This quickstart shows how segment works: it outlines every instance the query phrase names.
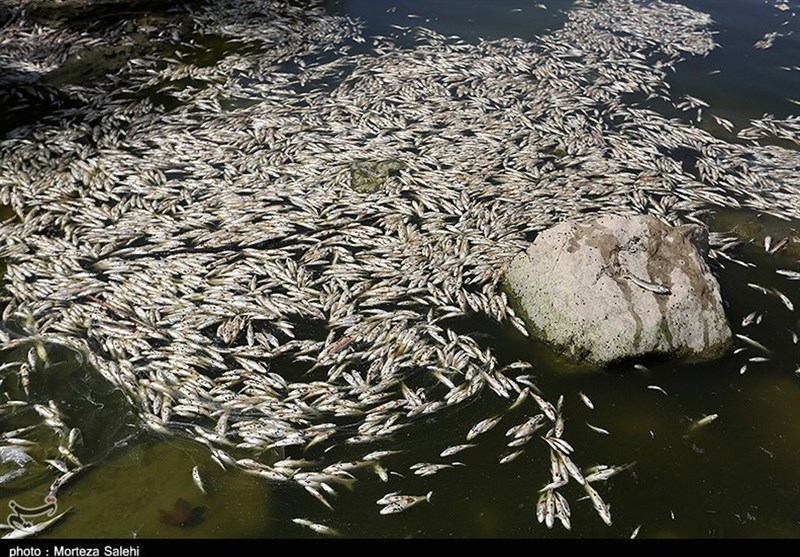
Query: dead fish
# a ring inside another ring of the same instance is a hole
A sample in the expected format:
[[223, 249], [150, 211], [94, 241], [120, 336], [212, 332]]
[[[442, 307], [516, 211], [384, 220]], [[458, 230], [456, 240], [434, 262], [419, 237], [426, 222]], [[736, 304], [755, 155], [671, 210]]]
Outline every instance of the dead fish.
[[203, 494], [207, 495], [199, 470], [198, 466], [194, 466], [191, 473], [192, 475], [192, 479], [194, 483]]
[[609, 435], [609, 431], [606, 430], [592, 425], [587, 422], [586, 425], [592, 430], [598, 433], [606, 435]]
[[689, 430], [690, 432], [709, 424], [716, 420], [719, 416], [715, 412], [714, 414], [710, 414], [703, 417], [697, 420], [690, 425]]
[[331, 504], [325, 498], [317, 489], [310, 485], [304, 485], [303, 487], [315, 498], [329, 509], [334, 510]]
[[559, 414], [555, 422], [553, 429], [553, 433], [556, 438], [561, 438], [563, 434], [564, 428], [564, 421], [561, 415]]
[[747, 287], [748, 286], [764, 294], [768, 294], [771, 292], [766, 288], [764, 287], [754, 283], [747, 283]]
[[610, 513], [610, 509], [603, 500], [597, 491], [593, 489], [588, 481], [583, 486], [591, 501], [595, 509], [601, 518], [608, 526], [612, 526], [612, 522]]
[[555, 422], [557, 418], [557, 414], [555, 408], [548, 402], [547, 402], [535, 393], [531, 393], [531, 395], [544, 413], [551, 421]]
[[636, 285], [644, 289], [660, 295], [667, 295], [671, 294], [671, 290], [664, 285], [657, 283], [646, 281], [635, 276], [627, 272], [623, 277], [634, 283]]
[[338, 531], [331, 527], [302, 518], [293, 518], [292, 522], [309, 529], [319, 534], [335, 537], [341, 537], [341, 535]]
[[769, 249], [766, 251], [770, 254], [774, 254], [784, 247], [784, 246], [788, 244], [789, 239], [785, 237], [779, 241], [773, 246]]
[[555, 502], [553, 498], [553, 491], [549, 489], [541, 494], [537, 502], [537, 519], [540, 523], [544, 522], [549, 529], [553, 527], [555, 516]]
[[635, 465], [636, 461], [627, 464], [614, 466], [612, 465], [599, 465], [591, 467], [584, 471], [584, 478], [586, 482], [591, 483], [601, 481], [605, 481]]
[[466, 437], [467, 441], [470, 441], [479, 435], [488, 431], [492, 429], [502, 418], [502, 414], [497, 416], [491, 417], [481, 421], [474, 425], [468, 432]]
[[159, 520], [163, 523], [172, 526], [178, 527], [193, 526], [202, 522], [206, 508], [203, 506], [192, 506], [191, 503], [179, 497], [171, 510], [159, 510]]
[[636, 364], [633, 366], [637, 371], [646, 372], [650, 370], [645, 366], [641, 364]]
[[512, 427], [506, 432], [506, 436], [512, 436], [516, 439], [523, 437], [528, 437], [543, 426], [545, 418], [543, 414], [538, 414], [535, 416], [530, 418], [522, 423]]
[[764, 239], [764, 248], [766, 252], [769, 252], [772, 244], [772, 238], [770, 235], [766, 235]]
[[442, 470], [451, 468], [455, 465], [451, 464], [422, 463], [421, 463], [416, 464], [411, 466], [410, 469], [413, 470], [415, 475], [424, 476], [432, 475], [437, 473]]
[[[425, 495], [420, 496], [408, 495], [391, 494], [379, 500], [379, 504], [385, 504], [384, 508], [380, 510], [380, 514], [392, 514], [402, 512], [424, 501], [430, 502], [430, 499], [433, 493], [432, 490]], [[389, 501], [385, 503], [381, 503], [381, 501]]]
[[752, 323], [755, 319], [757, 315], [758, 311], [753, 311], [753, 312], [747, 315], [742, 321], [741, 325], [742, 327], [746, 327]]
[[761, 350], [770, 355], [772, 354], [772, 351], [757, 341], [745, 335], [739, 334], [735, 334], [736, 337], [744, 341], [752, 346], [757, 348]]
[[779, 269], [775, 271], [776, 273], [787, 277], [791, 280], [800, 280], [800, 272], [789, 270], [783, 269]]
[[570, 519], [571, 513], [569, 505], [566, 499], [558, 491], [554, 491], [554, 499], [556, 515], [559, 519], [565, 529], [570, 530], [571, 526]]
[[630, 536], [630, 539], [634, 539], [637, 537], [641, 527], [641, 525], [638, 525], [633, 531]]
[[756, 356], [749, 358], [748, 361], [756, 363], [766, 362], [770, 361], [770, 359], [766, 357]]
[[511, 411], [518, 407], [526, 400], [528, 396], [530, 391], [528, 387], [523, 388], [519, 394], [514, 403], [509, 407], [507, 411]]
[[583, 485], [585, 483], [585, 479], [583, 475], [580, 470], [568, 456], [563, 453], [559, 453], [559, 457], [564, 465], [570, 477], [576, 480], [579, 484]]
[[790, 311], [794, 311], [794, 306], [790, 299], [784, 294], [777, 289], [773, 289], [773, 293], [778, 296], [781, 301], [784, 305]]
[[462, 444], [458, 445], [451, 446], [442, 451], [439, 456], [443, 458], [456, 454], [464, 450], [469, 448], [476, 447], [476, 444]]
[[589, 397], [582, 392], [579, 392], [578, 394], [584, 404], [590, 409], [594, 409], [594, 407], [593, 403], [589, 398]]
[[664, 394], [665, 395], [667, 395], [667, 393], [664, 389], [657, 385], [648, 385], [647, 388], [652, 390], [656, 390]]
[[380, 464], [381, 463], [376, 462], [373, 469], [380, 479], [385, 483], [389, 481], [389, 473], [387, 469]]
[[524, 451], [525, 450], [519, 450], [512, 453], [508, 454], [501, 458], [500, 457], [499, 463], [501, 464], [505, 464], [511, 462], [520, 456]]
[[748, 367], [747, 364], [745, 364], [740, 368], [739, 372], [740, 374], [744, 374], [747, 370]]
[[403, 451], [393, 450], [383, 450], [379, 451], [375, 451], [368, 454], [361, 459], [364, 461], [380, 460], [385, 457], [401, 453]]
[[574, 451], [573, 447], [566, 441], [560, 438], [550, 437], [542, 437], [543, 440], [552, 448], [556, 451], [563, 454], [569, 454]]

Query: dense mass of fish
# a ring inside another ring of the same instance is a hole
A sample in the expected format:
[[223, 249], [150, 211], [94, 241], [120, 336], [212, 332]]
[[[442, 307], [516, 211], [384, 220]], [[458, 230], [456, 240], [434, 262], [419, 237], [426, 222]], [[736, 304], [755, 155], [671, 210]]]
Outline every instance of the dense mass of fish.
[[[39, 25], [19, 9], [0, 31], [0, 63], [8, 90], [21, 99], [51, 98], [65, 107], [9, 134], [0, 146], [0, 203], [11, 206], [18, 218], [0, 224], [0, 255], [7, 264], [0, 347], [64, 345], [77, 351], [125, 393], [151, 431], [190, 436], [207, 445], [218, 463], [276, 481], [295, 481], [326, 506], [338, 487], [351, 485], [361, 470], [389, 479], [378, 445], [422, 418], [486, 394], [529, 409], [531, 415], [508, 432], [510, 452], [499, 457], [501, 465], [515, 459], [532, 438], [550, 455], [552, 481], [543, 488], [536, 512], [540, 522], [570, 527], [570, 507], [558, 489], [571, 480], [581, 484], [601, 519], [611, 525], [610, 511], [593, 484], [626, 466], [583, 471], [572, 460], [559, 405], [536, 393], [525, 362], [509, 362], [457, 326], [478, 314], [526, 332], [499, 285], [504, 265], [540, 231], [565, 218], [590, 218], [599, 213], [651, 213], [671, 224], [701, 220], [711, 207], [748, 207], [785, 218], [800, 218], [800, 154], [778, 145], [731, 144], [695, 126], [695, 116], [709, 105], [691, 97], [672, 99], [665, 77], [684, 56], [708, 54], [714, 46], [710, 17], [674, 3], [618, 0], [576, 2], [562, 28], [543, 36], [469, 43], [422, 28], [400, 28], [396, 37], [363, 37], [357, 21], [328, 15], [321, 6], [301, 9], [280, 1], [215, 1], [192, 14], [196, 36], [221, 36], [242, 44], [209, 64], [192, 61], [203, 48], [196, 41], [182, 42], [177, 23], [144, 30], [153, 40], [174, 41], [175, 56], [141, 56], [108, 78], [78, 85], [39, 86], [35, 79], [87, 48], [124, 41], [123, 30], [111, 25], [102, 37]], [[359, 194], [349, 187], [352, 165], [386, 159], [405, 165], [379, 193]], [[745, 141], [769, 137], [798, 142], [797, 120], [765, 118], [738, 133]], [[441, 451], [442, 459], [469, 448], [507, 414], [493, 414], [464, 428], [464, 439]], [[392, 495], [380, 513], [399, 512], [431, 497]], [[339, 444], [364, 451], [359, 460], [330, 462], [327, 452]], [[712, 234], [713, 256], [723, 265], [727, 239]], [[414, 471], [423, 476], [460, 463], [421, 463]], [[337, 533], [301, 517], [294, 522], [319, 533]], [[686, 115], [671, 119], [652, 107], [660, 103]], [[275, 451], [294, 457], [279, 465], [264, 456]], [[30, 360], [40, 362], [46, 355], [34, 348]], [[64, 454], [65, 470], [80, 468]]]

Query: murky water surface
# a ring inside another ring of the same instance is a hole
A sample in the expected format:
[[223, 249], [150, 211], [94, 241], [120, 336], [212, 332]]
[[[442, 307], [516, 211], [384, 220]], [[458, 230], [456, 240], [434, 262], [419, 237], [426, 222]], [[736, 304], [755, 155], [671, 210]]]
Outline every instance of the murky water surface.
[[[800, 404], [800, 349], [792, 337], [800, 332], [799, 314], [747, 283], [781, 291], [800, 306], [798, 283], [775, 274], [775, 269], [800, 269], [800, 224], [745, 210], [715, 210], [706, 219], [711, 230], [736, 234], [743, 244], [732, 252], [751, 268], [724, 260], [714, 263], [732, 330], [766, 346], [770, 353], [738, 341], [745, 350], [704, 365], [650, 362], [646, 369], [576, 370], [542, 345], [490, 322], [470, 321], [459, 326], [478, 331], [483, 346], [492, 347], [502, 361], [529, 360], [543, 392], [564, 395], [565, 426], [578, 463], [636, 463], [603, 486], [604, 499], [612, 505], [613, 526], [603, 524], [587, 499], [572, 503], [572, 530], [548, 529], [535, 519], [538, 490], [549, 481], [544, 451], [528, 451], [507, 465], [496, 462], [506, 450], [504, 431], [523, 420], [523, 411], [512, 412], [473, 449], [457, 455], [459, 465], [428, 477], [417, 477], [408, 469], [413, 463], [437, 461], [442, 446], [461, 443], [472, 424], [504, 408], [490, 393], [452, 411], [442, 411], [393, 437], [385, 446], [402, 452], [385, 460], [391, 474], [388, 483], [363, 470], [351, 489], [338, 488], [329, 510], [297, 486], [280, 486], [218, 466], [203, 445], [187, 439], [149, 435], [120, 395], [72, 353], [51, 351], [48, 366], [38, 368], [29, 381], [30, 400], [45, 409], [51, 399], [59, 402], [67, 428], [79, 428], [83, 435], [70, 448], [76, 458], [92, 464], [58, 490], [59, 511], [70, 511], [42, 537], [304, 537], [318, 535], [291, 521], [298, 517], [327, 525], [347, 537], [551, 537], [624, 538], [638, 529], [638, 537], [800, 537], [800, 424], [794, 411]], [[780, 117], [797, 114], [800, 71], [783, 68], [800, 62], [800, 3], [790, 0], [786, 11], [761, 1], [684, 0], [687, 5], [714, 17], [718, 47], [708, 57], [688, 59], [668, 78], [675, 94], [690, 94], [711, 104], [700, 125], [721, 138], [728, 137], [707, 117], [710, 111], [739, 125], [768, 112]], [[505, 37], [531, 38], [561, 25], [572, 2], [547, 0], [540, 5], [531, 1], [410, 0], [405, 2], [330, 1], [330, 12], [363, 19], [367, 36], [394, 34], [399, 26], [423, 26], [472, 41]], [[0, 464], [0, 520], [11, 501], [30, 507], [41, 505], [55, 476], [43, 460], [65, 458], [59, 447], [64, 444], [41, 427], [34, 446], [4, 446]], [[398, 515], [381, 516], [375, 500], [396, 489], [415, 494], [432, 493], [430, 500]], [[3, 431], [39, 424], [43, 414], [8, 412], [0, 416]], [[28, 123], [29, 115], [11, 113], [2, 120], [4, 131]], [[770, 49], [755, 49], [752, 45], [773, 30], [781, 33]], [[791, 241], [774, 255], [763, 249], [766, 238]], [[3, 354], [1, 361], [25, 360], [29, 346]], [[50, 78], [55, 82], [83, 76], [65, 69]], [[3, 384], [9, 399], [21, 394], [22, 384]], [[692, 428], [694, 422], [713, 413], [719, 417], [704, 427]], [[755, 311], [760, 322], [741, 327], [742, 320]], [[580, 487], [571, 485], [570, 501], [581, 498]], [[195, 467], [201, 476], [204, 493], [191, 476]], [[590, 397], [595, 409], [583, 405], [579, 391]], [[219, 40], [219, 54], [237, 44]], [[348, 456], [347, 448], [336, 448], [337, 460]], [[747, 362], [754, 355], [768, 360]], [[606, 436], [586, 425], [607, 430]]]

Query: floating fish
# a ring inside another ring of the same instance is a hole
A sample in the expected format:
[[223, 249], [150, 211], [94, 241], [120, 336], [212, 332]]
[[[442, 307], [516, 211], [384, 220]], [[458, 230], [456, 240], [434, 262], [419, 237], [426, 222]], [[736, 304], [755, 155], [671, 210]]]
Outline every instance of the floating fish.
[[511, 462], [520, 456], [524, 451], [525, 450], [519, 450], [512, 453], [506, 455], [500, 458], [499, 461], [500, 464], [505, 464]]
[[604, 434], [605, 435], [609, 435], [609, 431], [602, 428], [598, 427], [592, 425], [587, 422], [586, 425], [592, 430], [598, 433]]
[[594, 405], [592, 401], [589, 398], [589, 397], [582, 392], [579, 392], [578, 394], [584, 404], [590, 409], [594, 409]]
[[584, 489], [588, 495], [595, 509], [605, 524], [606, 523], [610, 527], [612, 524], [610, 509], [603, 500], [597, 491], [592, 488], [589, 482], [583, 484]]
[[442, 451], [439, 456], [443, 458], [454, 455], [460, 452], [469, 448], [472, 448], [478, 446], [475, 444], [461, 444], [457, 445], [451, 446]]
[[194, 466], [191, 473], [193, 482], [202, 493], [207, 495], [206, 488], [205, 490], [204, 484], [200, 475], [198, 466]]
[[419, 496], [409, 495], [400, 495], [396, 493], [389, 494], [378, 501], [379, 504], [385, 505], [384, 508], [380, 510], [380, 514], [392, 514], [402, 512], [424, 501], [430, 502], [433, 492], [431, 491], [424, 495]]
[[302, 518], [294, 518], [291, 522], [302, 526], [322, 535], [337, 537], [341, 537], [341, 533], [331, 527]]
[[800, 280], [800, 272], [789, 270], [783, 269], [779, 269], [775, 271], [776, 273], [787, 277], [791, 280]]
[[664, 394], [665, 395], [667, 395], [667, 393], [664, 389], [657, 385], [653, 385], [648, 385], [647, 388], [652, 390], [656, 390]]
[[590, 468], [584, 471], [584, 478], [586, 482], [591, 483], [601, 481], [605, 481], [614, 476], [630, 468], [636, 464], [636, 460], [627, 464], [614, 466], [612, 465], [598, 465]]
[[555, 422], [557, 418], [557, 413], [554, 407], [548, 402], [547, 402], [535, 393], [531, 393], [531, 395], [545, 414], [551, 421]]
[[488, 431], [492, 429], [502, 418], [502, 414], [497, 416], [491, 417], [481, 421], [474, 425], [468, 432], [466, 437], [467, 441], [470, 441], [479, 435]]
[[714, 414], [710, 414], [703, 417], [697, 420], [690, 425], [689, 430], [690, 432], [707, 425], [715, 421], [719, 416], [715, 412]]
[[757, 311], [753, 311], [744, 318], [743, 319], [741, 325], [742, 327], [746, 327], [752, 323], [755, 319], [758, 313]]
[[745, 335], [739, 334], [734, 335], [740, 339], [754, 347], [758, 348], [766, 353], [771, 355], [772, 351], [757, 341]]

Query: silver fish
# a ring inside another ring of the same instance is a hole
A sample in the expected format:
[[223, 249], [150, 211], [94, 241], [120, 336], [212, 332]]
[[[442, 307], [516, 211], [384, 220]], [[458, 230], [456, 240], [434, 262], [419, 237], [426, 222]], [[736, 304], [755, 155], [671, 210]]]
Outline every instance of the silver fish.
[[647, 388], [652, 390], [656, 390], [664, 394], [665, 395], [667, 395], [667, 393], [664, 389], [657, 385], [648, 385]]
[[664, 285], [643, 280], [629, 273], [624, 275], [624, 277], [639, 287], [660, 295], [667, 295], [671, 294], [671, 290]]
[[[433, 492], [431, 491], [425, 495], [419, 496], [393, 494], [387, 498], [386, 496], [380, 500], [379, 499], [379, 504], [385, 504], [384, 508], [380, 510], [380, 514], [392, 514], [402, 512], [424, 501], [430, 502]], [[385, 500], [389, 501], [386, 503], [380, 503], [380, 502]]]
[[568, 456], [562, 453], [559, 453], [559, 457], [564, 465], [570, 477], [576, 480], [579, 484], [583, 485], [585, 483], [585, 479], [583, 475], [580, 470]]
[[787, 277], [791, 280], [800, 280], [800, 272], [795, 271], [791, 270], [779, 269], [775, 271], [776, 273]]
[[610, 509], [603, 500], [601, 496], [591, 486], [589, 482], [585, 482], [583, 486], [591, 501], [595, 509], [601, 518], [608, 526], [612, 526], [612, 522], [610, 513]]
[[548, 437], [542, 437], [543, 440], [548, 443], [549, 446], [559, 453], [568, 454], [572, 453], [574, 450], [572, 446], [566, 441], [560, 438]]
[[794, 311], [794, 306], [791, 300], [784, 294], [776, 289], [773, 289], [773, 293], [778, 296], [781, 301], [784, 305], [790, 311]]
[[593, 403], [589, 398], [589, 397], [582, 392], [579, 392], [578, 394], [584, 404], [590, 409], [594, 409], [594, 407]]
[[443, 458], [454, 455], [464, 450], [469, 448], [476, 447], [476, 444], [461, 444], [457, 445], [451, 446], [445, 449], [441, 452], [439, 456]]
[[758, 313], [757, 311], [753, 311], [744, 318], [743, 319], [741, 325], [742, 327], [746, 327], [752, 323], [755, 319]]
[[699, 428], [709, 424], [716, 420], [719, 416], [715, 412], [714, 414], [710, 414], [703, 417], [697, 420], [690, 425], [689, 431], [693, 431]]
[[636, 461], [630, 463], [616, 466], [606, 465], [600, 465], [592, 467], [584, 471], [584, 478], [586, 482], [591, 483], [601, 481], [605, 481], [635, 465]]
[[335, 537], [341, 537], [341, 535], [338, 531], [331, 527], [318, 523], [313, 522], [309, 520], [300, 518], [295, 518], [291, 520], [294, 523], [300, 525], [320, 534]]
[[545, 414], [551, 421], [555, 422], [557, 418], [557, 413], [554, 407], [548, 402], [547, 402], [535, 393], [531, 393], [531, 395]]
[[736, 337], [744, 341], [752, 346], [757, 348], [761, 350], [770, 355], [772, 354], [772, 351], [757, 341], [745, 335], [739, 334], [735, 334]]
[[199, 470], [198, 466], [194, 466], [192, 470], [192, 478], [194, 483], [202, 493], [207, 495]]
[[523, 450], [519, 450], [512, 453], [508, 454], [501, 458], [500, 457], [499, 463], [501, 464], [505, 464], [511, 462], [521, 455], [524, 451]]
[[568, 502], [558, 491], [554, 491], [554, 499], [556, 515], [565, 529], [570, 530], [571, 528], [571, 524], [570, 520], [571, 512]]
[[609, 435], [609, 431], [602, 428], [598, 427], [592, 425], [587, 422], [586, 425], [592, 430], [598, 433], [606, 435]]
[[466, 437], [467, 441], [470, 441], [479, 435], [488, 431], [492, 429], [502, 418], [502, 414], [497, 416], [491, 417], [481, 421], [474, 425], [468, 432]]

